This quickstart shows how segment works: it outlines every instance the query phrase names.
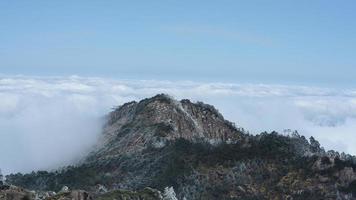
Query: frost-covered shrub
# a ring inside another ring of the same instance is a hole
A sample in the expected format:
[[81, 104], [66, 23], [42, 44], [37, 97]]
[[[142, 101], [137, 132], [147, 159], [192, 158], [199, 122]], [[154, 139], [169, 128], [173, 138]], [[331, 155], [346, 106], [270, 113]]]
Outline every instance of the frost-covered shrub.
[[174, 190], [173, 187], [167, 187], [164, 189], [163, 198], [165, 200], [178, 200], [177, 198]]

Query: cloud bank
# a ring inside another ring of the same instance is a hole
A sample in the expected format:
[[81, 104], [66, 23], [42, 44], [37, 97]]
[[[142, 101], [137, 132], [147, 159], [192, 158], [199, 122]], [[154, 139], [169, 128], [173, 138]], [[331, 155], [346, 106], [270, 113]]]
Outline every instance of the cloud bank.
[[248, 130], [252, 133], [259, 133], [263, 131], [281, 131], [285, 129], [298, 130], [300, 134], [307, 136], [315, 136], [326, 148], [356, 154], [356, 97], [356, 90], [350, 89], [336, 89], [300, 86], [249, 84], [203, 83], [184, 81], [177, 82], [146, 80], [116, 80], [100, 78], [89, 78], [73, 76], [69, 77], [52, 77], [2, 76], [0, 80], [0, 167], [5, 173], [14, 172], [28, 172], [32, 170], [50, 169], [69, 164], [81, 157], [95, 142], [100, 132], [102, 117], [114, 107], [129, 101], [136, 100], [152, 96], [158, 93], [167, 93], [179, 99], [188, 98], [197, 101], [202, 101], [215, 105], [227, 119]]

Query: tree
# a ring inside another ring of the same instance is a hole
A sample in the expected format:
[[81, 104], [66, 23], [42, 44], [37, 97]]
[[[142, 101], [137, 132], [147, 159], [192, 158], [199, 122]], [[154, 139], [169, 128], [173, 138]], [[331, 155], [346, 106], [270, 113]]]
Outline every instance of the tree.
[[320, 152], [321, 148], [320, 149], [320, 144], [312, 135], [309, 140], [310, 140], [310, 144], [311, 150], [313, 153], [317, 153]]

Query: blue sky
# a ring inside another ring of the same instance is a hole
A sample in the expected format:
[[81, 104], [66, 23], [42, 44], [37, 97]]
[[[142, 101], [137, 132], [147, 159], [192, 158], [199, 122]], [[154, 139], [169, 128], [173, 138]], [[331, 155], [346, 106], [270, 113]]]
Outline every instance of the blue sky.
[[235, 0], [207, 1], [175, 1], [171, 0], [159, 1], [35, 1], [5, 1], [0, 1], [0, 73], [11, 75], [18, 74], [44, 76], [71, 75], [142, 79], [215, 81], [282, 84], [286, 83], [312, 85], [355, 87], [356, 59], [356, 2], [351, 0], [339, 1], [312, 1], [308, 0], [290, 1], [239, 1]]
[[[308, 136], [313, 135], [327, 148], [355, 154], [356, 104], [356, 0], [333, 1], [318, 0], [244, 1], [233, 0], [205, 1], [166, 0], [162, 1], [77, 0], [35, 1], [1, 0], [0, 5], [0, 137], [5, 141], [0, 150], [6, 151], [10, 146], [22, 146], [10, 156], [0, 158], [1, 168], [7, 171], [30, 171], [34, 169], [45, 169], [68, 163], [94, 142], [99, 131], [95, 122], [113, 107], [132, 100], [138, 100], [159, 93], [167, 93], [179, 99], [186, 98], [203, 101], [216, 106], [226, 118], [255, 133], [265, 130], [297, 129], [302, 134]], [[92, 136], [82, 140], [84, 133]], [[80, 138], [82, 146], [77, 143], [75, 138]], [[62, 143], [67, 145], [64, 151]]]

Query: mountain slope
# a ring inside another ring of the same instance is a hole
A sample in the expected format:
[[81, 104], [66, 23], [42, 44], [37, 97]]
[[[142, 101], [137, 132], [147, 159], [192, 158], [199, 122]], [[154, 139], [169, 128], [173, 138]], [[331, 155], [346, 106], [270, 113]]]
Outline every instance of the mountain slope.
[[137, 102], [130, 102], [119, 107], [108, 115], [100, 142], [89, 155], [80, 165], [69, 167], [53, 172], [38, 172], [26, 175], [18, 174], [7, 176], [7, 182], [35, 190], [58, 190], [65, 184], [72, 188], [93, 191], [96, 184], [101, 184], [110, 189], [120, 189], [141, 190], [147, 187], [153, 187], [161, 190], [168, 186], [173, 186], [179, 199], [247, 199], [355, 199], [356, 191], [356, 161], [355, 157], [331, 151], [325, 152], [318, 142], [313, 138], [309, 140], [295, 132], [284, 137], [275, 132], [252, 136], [237, 128], [230, 122], [225, 120], [222, 116], [214, 107], [201, 103], [193, 103], [188, 100], [177, 101], [166, 95], [159, 95]]

